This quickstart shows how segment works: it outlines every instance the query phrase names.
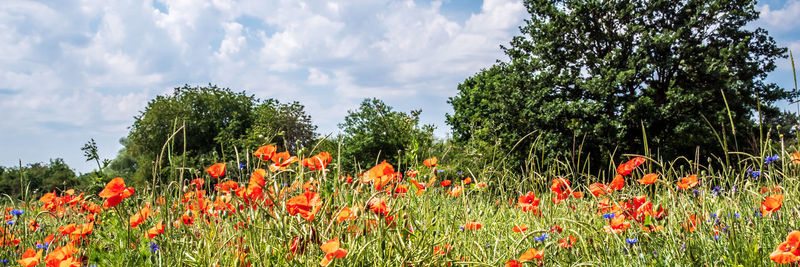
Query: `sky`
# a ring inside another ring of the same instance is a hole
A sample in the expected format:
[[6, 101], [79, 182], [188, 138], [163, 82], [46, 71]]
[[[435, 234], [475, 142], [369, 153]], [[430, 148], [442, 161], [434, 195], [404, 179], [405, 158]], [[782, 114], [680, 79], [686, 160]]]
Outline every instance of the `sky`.
[[[77, 172], [84, 173], [97, 166], [85, 161], [81, 148], [91, 137], [96, 141], [102, 158], [114, 158], [121, 147], [118, 140], [127, 135], [128, 128], [150, 99], [185, 84], [201, 86], [211, 84], [253, 94], [259, 98], [274, 98], [284, 102], [297, 100], [304, 104], [321, 134], [336, 133], [348, 110], [354, 110], [364, 98], [378, 97], [401, 112], [422, 108], [421, 123], [436, 125], [436, 136], [443, 137], [450, 133], [444, 114], [453, 112], [446, 99], [456, 94], [460, 82], [496, 62], [507, 58], [499, 47], [509, 42], [528, 15], [520, 0], [406, 0], [339, 0], [321, 1], [273, 0], [149, 0], [133, 1], [79, 0], [49, 1], [3, 0], [0, 13], [0, 166], [13, 166], [61, 158]], [[800, 52], [800, 27], [793, 26], [800, 15], [800, 0], [760, 1], [755, 8], [761, 12], [761, 18], [747, 26], [766, 28], [781, 46]], [[791, 66], [788, 60], [780, 60], [776, 71], [770, 74], [768, 80], [785, 87], [793, 87]]]

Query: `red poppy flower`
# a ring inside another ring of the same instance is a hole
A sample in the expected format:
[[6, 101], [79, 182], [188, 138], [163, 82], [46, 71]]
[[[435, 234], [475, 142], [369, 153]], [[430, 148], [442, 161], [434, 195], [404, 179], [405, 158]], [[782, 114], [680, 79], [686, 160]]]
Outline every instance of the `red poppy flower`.
[[513, 259], [509, 259], [505, 264], [505, 267], [522, 267], [522, 264], [518, 261]]
[[482, 224], [478, 223], [479, 222], [469, 221], [471, 222], [467, 222], [463, 227], [464, 229], [469, 230], [477, 230], [481, 228], [482, 228]]
[[764, 217], [770, 217], [773, 212], [779, 210], [782, 204], [784, 197], [782, 194], [774, 194], [767, 197], [766, 197], [765, 201], [761, 202], [761, 203], [760, 209]]
[[340, 248], [340, 243], [337, 237], [326, 242], [321, 245], [321, 249], [326, 253], [326, 256], [321, 260], [320, 265], [325, 266], [329, 265], [332, 260], [338, 258], [342, 258], [346, 256], [348, 251]]
[[442, 186], [445, 187], [449, 186], [452, 182], [452, 181], [448, 179], [449, 180], [443, 180], [441, 183]]
[[366, 207], [370, 209], [373, 212], [380, 215], [387, 216], [389, 212], [389, 207], [386, 203], [385, 199], [383, 198], [373, 198], [368, 201], [368, 202]]
[[625, 184], [625, 179], [623, 175], [616, 175], [615, 177], [609, 185], [609, 187], [613, 190], [620, 190], [624, 188]]
[[307, 167], [312, 171], [325, 169], [324, 168], [332, 161], [332, 159], [331, 155], [327, 152], [322, 152], [312, 157], [303, 159], [302, 164]]
[[541, 260], [543, 257], [544, 250], [537, 250], [534, 248], [530, 248], [530, 249], [523, 253], [519, 258], [519, 262], [524, 262], [529, 261], [533, 259], [537, 259]]
[[630, 173], [640, 165], [646, 161], [646, 159], [642, 157], [637, 157], [632, 159], [625, 163], [619, 165], [617, 169], [618, 174], [625, 176], [629, 175]]
[[362, 183], [366, 183], [373, 182], [375, 190], [382, 190], [384, 186], [393, 180], [396, 176], [393, 166], [385, 161], [373, 167], [362, 175]]
[[130, 197], [134, 192], [134, 187], [125, 187], [124, 178], [117, 177], [108, 182], [105, 188], [98, 195], [102, 198], [106, 199], [103, 205], [104, 208], [110, 208], [115, 206], [120, 203], [124, 199]]
[[681, 189], [689, 189], [694, 187], [698, 185], [699, 184], [697, 175], [693, 174], [682, 178], [681, 179], [677, 184], [678, 188]]
[[253, 154], [255, 156], [261, 160], [264, 161], [269, 161], [275, 154], [277, 150], [275, 146], [271, 145], [266, 145], [257, 149]]
[[605, 232], [610, 234], [611, 233], [618, 234], [623, 232], [630, 227], [630, 223], [625, 221], [625, 215], [621, 214], [619, 214], [609, 221], [609, 225], [605, 226], [604, 229]]
[[593, 195], [597, 197], [605, 195], [611, 192], [613, 190], [604, 184], [596, 183], [592, 183], [594, 184], [589, 185], [589, 189], [592, 194]]
[[455, 186], [446, 192], [446, 193], [451, 196], [456, 197], [461, 194], [463, 193], [463, 187], [461, 186]]
[[322, 203], [318, 193], [309, 191], [307, 191], [302, 194], [294, 197], [288, 200], [286, 205], [288, 213], [293, 216], [297, 214], [309, 221], [313, 220], [316, 213], [321, 209]]
[[434, 157], [433, 158], [429, 158], [423, 161], [423, 164], [428, 167], [431, 168], [431, 167], [435, 167], [438, 162], [438, 158]]
[[219, 178], [225, 175], [225, 168], [226, 164], [224, 163], [216, 163], [209, 167], [205, 170], [208, 174], [214, 178]]
[[529, 227], [525, 224], [521, 224], [523, 225], [514, 225], [513, 230], [514, 232], [518, 232], [520, 233], [526, 231], [528, 228]]
[[575, 242], [576, 242], [576, 237], [572, 235], [570, 235], [567, 237], [559, 240], [559, 247], [565, 248], [569, 248], [573, 247]]
[[660, 175], [653, 173], [652, 173], [644, 175], [641, 179], [638, 180], [639, 183], [644, 185], [648, 184], [652, 184], [656, 182], [659, 176]]
[[35, 251], [31, 248], [29, 248], [21, 255], [21, 259], [16, 261], [22, 266], [25, 267], [33, 267], [39, 265], [40, 260], [42, 255], [42, 250]]
[[519, 197], [518, 200], [518, 207], [519, 207], [525, 212], [532, 211], [538, 211], [538, 207], [540, 202], [540, 199], [536, 197], [534, 193], [532, 192], [528, 192], [527, 194]]
[[788, 234], [785, 241], [778, 245], [775, 249], [769, 256], [772, 261], [779, 264], [785, 264], [800, 261], [800, 250], [798, 250], [798, 246], [800, 246], [800, 231], [793, 231]]
[[159, 222], [147, 231], [146, 234], [148, 237], [148, 238], [152, 239], [153, 238], [159, 234], [164, 233], [164, 228], [163, 221], [159, 221]]
[[277, 153], [273, 155], [271, 159], [275, 164], [269, 165], [270, 171], [275, 172], [285, 169], [290, 165], [295, 162], [299, 160], [296, 156], [291, 156], [288, 151], [284, 151], [286, 152]]

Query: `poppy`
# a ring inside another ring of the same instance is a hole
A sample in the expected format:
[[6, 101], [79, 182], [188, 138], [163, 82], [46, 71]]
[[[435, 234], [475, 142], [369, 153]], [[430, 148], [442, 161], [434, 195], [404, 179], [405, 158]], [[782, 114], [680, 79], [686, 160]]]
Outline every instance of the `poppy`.
[[463, 187], [461, 186], [454, 186], [454, 187], [447, 191], [446, 193], [451, 196], [456, 197], [461, 194], [463, 193]]
[[433, 253], [434, 251], [434, 255], [439, 256], [448, 254], [451, 251], [452, 247], [450, 244], [446, 244], [442, 246], [434, 246]]
[[525, 224], [521, 224], [523, 225], [514, 225], [513, 230], [514, 232], [518, 232], [520, 233], [526, 231], [528, 228], [529, 227]]
[[[687, 219], [687, 222], [681, 224], [682, 227], [686, 230], [690, 232], [694, 232], [696, 229], [698, 219], [696, 214], [690, 214]], [[699, 218], [699, 220], [702, 220], [702, 218]]]
[[793, 231], [788, 234], [785, 241], [778, 245], [775, 249], [769, 256], [772, 261], [779, 264], [785, 264], [800, 261], [800, 250], [798, 250], [798, 246], [800, 246], [800, 231]]
[[321, 209], [322, 203], [318, 193], [309, 191], [307, 191], [302, 194], [294, 197], [288, 200], [286, 207], [289, 214], [293, 216], [297, 214], [309, 221], [313, 220], [316, 213]]
[[158, 223], [151, 228], [146, 232], [146, 235], [151, 239], [155, 237], [159, 234], [164, 233], [164, 225], [161, 223], [164, 221], [159, 221]]
[[257, 149], [253, 154], [255, 156], [261, 160], [264, 161], [269, 161], [275, 154], [277, 150], [275, 146], [271, 145], [266, 145]]
[[481, 228], [482, 228], [482, 224], [478, 223], [479, 222], [469, 221], [471, 222], [467, 222], [463, 227], [463, 229], [470, 230], [477, 230]]
[[448, 179], [447, 180], [443, 180], [441, 183], [441, 186], [446, 187], [450, 185], [451, 185], [452, 181]]
[[269, 166], [270, 171], [275, 172], [285, 169], [290, 165], [293, 163], [298, 161], [298, 158], [295, 156], [291, 156], [288, 151], [283, 152], [274, 154], [271, 159], [275, 164]]
[[605, 195], [611, 192], [612, 191], [609, 187], [604, 184], [596, 183], [592, 183], [594, 184], [589, 185], [589, 189], [592, 194], [593, 195], [597, 197]]
[[637, 157], [632, 159], [625, 163], [619, 165], [616, 170], [619, 175], [626, 176], [628, 175], [635, 169], [647, 160], [643, 157]]
[[147, 219], [151, 212], [150, 207], [149, 205], [145, 205], [143, 208], [130, 217], [129, 221], [130, 227], [135, 228], [145, 220]]
[[362, 183], [366, 183], [373, 182], [375, 190], [382, 190], [383, 186], [384, 186], [394, 179], [396, 175], [393, 166], [385, 161], [373, 167], [362, 175]]
[[205, 170], [208, 174], [214, 178], [219, 178], [225, 175], [225, 169], [226, 163], [216, 163], [209, 167]]
[[528, 192], [527, 194], [519, 197], [518, 199], [518, 203], [517, 205], [523, 210], [521, 211], [527, 212], [532, 210], [534, 211], [538, 211], [538, 208], [540, 200], [541, 199], [537, 198], [533, 192]]
[[307, 167], [312, 171], [324, 169], [332, 160], [332, 156], [327, 152], [322, 152], [312, 157], [303, 159], [302, 164]]
[[621, 214], [618, 215], [614, 216], [615, 217], [610, 220], [609, 221], [609, 225], [605, 226], [604, 229], [605, 232], [610, 234], [611, 233], [617, 234], [621, 233], [630, 227], [630, 223], [625, 221], [625, 215]]
[[434, 157], [433, 158], [429, 158], [423, 161], [423, 164], [426, 166], [430, 168], [435, 167], [438, 162], [438, 158]]
[[609, 187], [613, 190], [620, 190], [624, 188], [625, 184], [625, 180], [623, 175], [619, 175], [618, 173], [609, 185]]
[[340, 243], [337, 237], [322, 244], [320, 248], [327, 254], [320, 262], [320, 266], [325, 266], [329, 265], [332, 260], [338, 258], [342, 258], [346, 256], [348, 251], [340, 248]]
[[537, 259], [541, 260], [543, 257], [544, 250], [537, 250], [534, 248], [530, 248], [519, 257], [519, 262], [524, 262], [529, 261], [533, 259]]
[[467, 177], [467, 178], [463, 180], [463, 184], [467, 185], [471, 183], [472, 182], [472, 178], [471, 177]]
[[234, 181], [229, 180], [216, 184], [216, 187], [215, 185], [216, 190], [225, 193], [229, 193], [238, 189], [239, 185], [238, 183]]
[[682, 178], [681, 179], [677, 184], [678, 188], [681, 189], [689, 189], [694, 187], [698, 185], [699, 184], [697, 175], [693, 174]]
[[656, 182], [659, 176], [660, 175], [653, 173], [652, 173], [644, 175], [641, 179], [638, 180], [639, 183], [644, 185], [648, 184], [652, 184]]
[[513, 259], [509, 259], [505, 264], [505, 267], [522, 267], [522, 264], [518, 261]]
[[484, 182], [479, 182], [475, 184], [476, 188], [483, 188], [487, 187], [487, 184]]
[[795, 164], [796, 165], [800, 164], [800, 153], [798, 152], [796, 152], [790, 155], [791, 163]]
[[31, 248], [29, 248], [21, 255], [22, 259], [16, 261], [22, 266], [27, 267], [31, 267], [39, 265], [40, 260], [42, 255], [42, 250], [35, 251]]
[[336, 223], [340, 223], [346, 220], [351, 220], [357, 218], [356, 211], [355, 213], [356, 208], [344, 207], [343, 207], [337, 215], [336, 218]]
[[765, 201], [761, 202], [761, 203], [760, 209], [764, 217], [770, 217], [773, 212], [779, 210], [782, 204], [784, 197], [782, 194], [774, 194], [767, 197], [766, 197]]
[[115, 206], [120, 203], [124, 199], [130, 197], [134, 192], [134, 187], [125, 187], [124, 178], [117, 177], [108, 182], [105, 188], [98, 195], [102, 198], [106, 199], [103, 205], [104, 208], [110, 208]]
[[389, 207], [386, 203], [384, 198], [373, 198], [368, 201], [368, 202], [366, 207], [370, 209], [373, 212], [380, 215], [387, 216], [389, 212]]
[[567, 237], [559, 240], [559, 247], [565, 248], [569, 248], [573, 247], [575, 242], [576, 242], [576, 237], [572, 235], [570, 235]]

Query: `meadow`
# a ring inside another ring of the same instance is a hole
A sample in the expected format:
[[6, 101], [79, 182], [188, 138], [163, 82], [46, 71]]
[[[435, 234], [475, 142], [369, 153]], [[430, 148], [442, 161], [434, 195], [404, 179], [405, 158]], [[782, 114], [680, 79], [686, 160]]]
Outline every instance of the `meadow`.
[[173, 182], [137, 188], [126, 186], [123, 177], [111, 179], [101, 192], [77, 192], [70, 190], [36, 195], [29, 192], [21, 201], [8, 197], [2, 203], [4, 215], [0, 255], [3, 265], [14, 266], [317, 266], [585, 266], [658, 266], [721, 265], [754, 266], [796, 262], [800, 259], [797, 202], [800, 154], [766, 145], [762, 156], [731, 152], [728, 158], [687, 159], [659, 160], [643, 155], [621, 155], [622, 162], [610, 163], [606, 171], [592, 174], [566, 162], [555, 161], [545, 168], [532, 169], [522, 175], [487, 165], [479, 170], [448, 164], [448, 154], [421, 157], [407, 167], [380, 161], [368, 170], [342, 171], [330, 153], [313, 151], [304, 158], [277, 151], [275, 146], [265, 145], [251, 153], [209, 166], [176, 167], [172, 172]]

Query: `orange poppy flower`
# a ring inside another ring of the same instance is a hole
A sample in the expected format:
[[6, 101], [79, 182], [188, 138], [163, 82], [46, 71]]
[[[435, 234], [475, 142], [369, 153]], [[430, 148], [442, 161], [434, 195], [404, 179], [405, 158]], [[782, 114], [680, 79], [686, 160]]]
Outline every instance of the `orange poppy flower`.
[[609, 187], [613, 190], [620, 190], [624, 188], [625, 184], [625, 180], [623, 175], [619, 175], [618, 173], [609, 185]]
[[697, 175], [693, 174], [682, 178], [681, 179], [677, 184], [678, 188], [681, 189], [689, 189], [694, 187], [698, 185], [699, 184]]
[[225, 169], [226, 163], [216, 163], [209, 167], [205, 170], [208, 174], [214, 178], [219, 178], [225, 175]]
[[429, 158], [423, 161], [423, 164], [426, 166], [430, 168], [435, 167], [438, 162], [438, 158], [434, 157], [433, 158]]
[[33, 267], [39, 265], [40, 260], [42, 255], [42, 250], [35, 251], [31, 248], [29, 248], [21, 255], [21, 259], [16, 261], [22, 266], [25, 267]]
[[321, 201], [318, 193], [309, 191], [307, 191], [302, 194], [289, 199], [286, 205], [287, 210], [289, 214], [293, 216], [297, 214], [309, 221], [313, 220], [316, 213], [320, 210], [323, 203]]
[[531, 211], [538, 211], [538, 207], [540, 202], [540, 199], [536, 197], [534, 193], [532, 192], [528, 192], [527, 194], [519, 197], [518, 200], [518, 207], [522, 209], [522, 211], [526, 212]]
[[471, 177], [467, 177], [467, 178], [463, 180], [463, 184], [467, 185], [471, 183], [472, 182], [472, 178]]
[[775, 249], [769, 256], [772, 261], [779, 264], [785, 264], [800, 261], [800, 250], [798, 250], [798, 246], [800, 246], [800, 231], [793, 231], [788, 234], [785, 241], [778, 245]]
[[656, 182], [659, 176], [660, 175], [653, 173], [652, 173], [644, 175], [641, 179], [638, 180], [639, 183], [644, 185], [648, 184], [652, 184]]
[[796, 152], [790, 155], [791, 163], [795, 164], [796, 165], [800, 164], [800, 153]]
[[340, 243], [337, 237], [322, 244], [320, 248], [327, 254], [320, 262], [320, 266], [325, 266], [329, 265], [332, 260], [338, 258], [342, 258], [346, 256], [348, 251], [340, 248]]
[[612, 191], [609, 187], [604, 184], [596, 183], [592, 183], [594, 184], [589, 185], [589, 189], [592, 194], [593, 195], [597, 197], [605, 195], [611, 192]]
[[362, 175], [362, 183], [366, 183], [373, 182], [375, 190], [382, 190], [383, 186], [384, 186], [394, 179], [395, 173], [393, 166], [385, 161], [373, 167]]
[[125, 187], [124, 178], [117, 177], [108, 182], [105, 188], [98, 195], [102, 198], [106, 199], [103, 206], [104, 208], [108, 208], [113, 207], [120, 203], [124, 199], [131, 196], [134, 192], [134, 187]]
[[265, 161], [269, 161], [275, 154], [277, 150], [275, 146], [271, 145], [266, 145], [257, 149], [253, 154], [255, 156], [259, 158], [260, 160]]
[[387, 216], [389, 212], [389, 207], [386, 203], [386, 202], [384, 198], [373, 198], [368, 201], [368, 202], [366, 206], [368, 208], [373, 212], [380, 215]]
[[463, 229], [470, 230], [477, 230], [481, 228], [482, 228], [482, 224], [478, 223], [479, 222], [469, 221], [471, 222], [467, 222], [463, 227], [462, 225]]
[[441, 182], [441, 186], [445, 187], [449, 186], [452, 182], [451, 180], [447, 179], [448, 180], [444, 180]]
[[159, 234], [164, 233], [164, 228], [163, 221], [164, 220], [160, 221], [146, 232], [146, 235], [151, 239], [155, 237]]
[[514, 232], [518, 232], [520, 233], [526, 231], [528, 228], [529, 227], [525, 224], [521, 224], [523, 225], [514, 225], [513, 230]]
[[299, 160], [296, 156], [291, 156], [288, 151], [284, 151], [286, 152], [276, 153], [271, 159], [275, 164], [269, 166], [270, 171], [275, 172], [285, 169], [290, 165], [295, 162]]
[[357, 210], [358, 209], [347, 207], [343, 207], [337, 215], [336, 218], [336, 223], [340, 223], [346, 220], [351, 220], [357, 218], [355, 210]]
[[312, 157], [303, 159], [302, 164], [307, 167], [312, 171], [324, 169], [332, 160], [332, 156], [327, 152], [322, 152]]
[[239, 185], [238, 183], [234, 181], [229, 180], [216, 184], [216, 187], [215, 185], [216, 190], [225, 193], [229, 193], [238, 189]]
[[188, 226], [189, 225], [193, 225], [194, 219], [194, 217], [189, 215], [190, 213], [191, 212], [187, 211], [186, 212], [182, 214], [181, 219], [183, 224]]
[[617, 169], [618, 174], [625, 176], [629, 175], [630, 173], [640, 165], [646, 161], [647, 160], [643, 157], [637, 157], [632, 159], [625, 163], [619, 165]]
[[570, 197], [571, 189], [569, 181], [561, 177], [559, 177], [551, 181], [551, 192], [555, 193], [556, 197], [552, 199], [553, 204], [558, 204]]
[[629, 228], [630, 227], [630, 223], [625, 221], [625, 215], [621, 214], [619, 214], [609, 221], [609, 225], [605, 226], [604, 229], [605, 232], [611, 234], [611, 233], [618, 234], [623, 232]]
[[529, 261], [533, 259], [537, 259], [541, 260], [543, 257], [544, 250], [537, 250], [534, 248], [530, 248], [530, 249], [523, 253], [519, 258], [519, 262], [524, 262]]
[[570, 235], [567, 237], [559, 240], [559, 247], [565, 248], [569, 248], [573, 247], [575, 242], [576, 242], [576, 237], [572, 235]]
[[522, 264], [518, 261], [513, 259], [509, 259], [505, 264], [505, 267], [522, 267]]
[[[690, 232], [692, 232], [696, 230], [697, 223], [698, 219], [696, 214], [690, 214], [687, 219], [687, 222], [681, 224], [682, 227], [686, 230]], [[702, 220], [702, 218], [699, 218], [699, 220]]]
[[78, 251], [72, 244], [67, 244], [67, 245], [56, 248], [52, 251], [48, 253], [45, 259], [46, 266], [80, 266], [79, 264], [75, 264], [75, 260], [72, 255]]
[[463, 193], [463, 187], [461, 186], [454, 186], [454, 187], [447, 191], [446, 193], [451, 196], [456, 197], [461, 194]]
[[760, 209], [764, 217], [770, 217], [773, 212], [779, 210], [782, 204], [784, 197], [782, 194], [774, 194], [767, 197], [766, 197], [765, 201], [761, 202], [761, 203]]
[[144, 207], [129, 218], [129, 223], [131, 228], [137, 228], [139, 224], [140, 224], [145, 221], [151, 212], [150, 207], [149, 205], [145, 205]]
[[487, 184], [484, 182], [479, 182], [475, 184], [476, 188], [483, 188], [487, 187]]

